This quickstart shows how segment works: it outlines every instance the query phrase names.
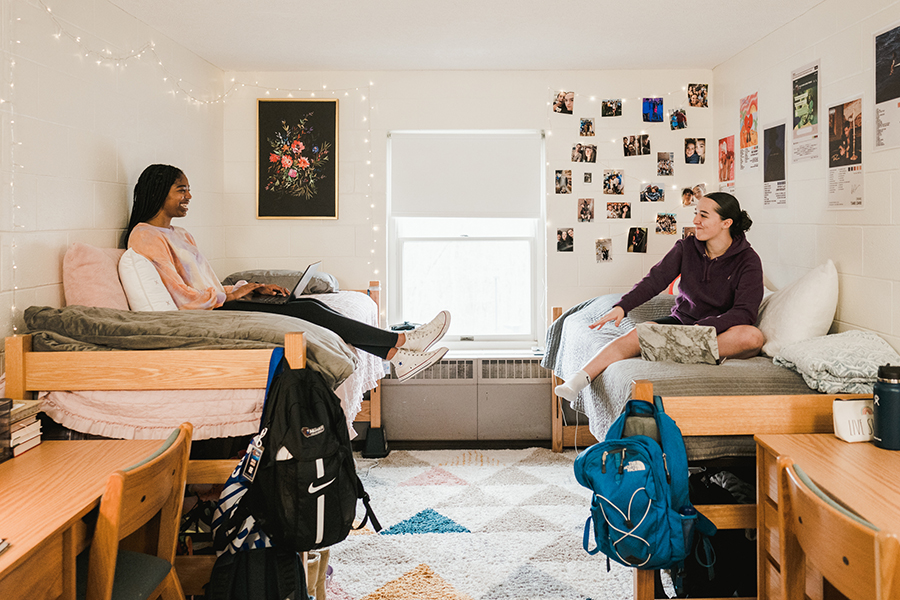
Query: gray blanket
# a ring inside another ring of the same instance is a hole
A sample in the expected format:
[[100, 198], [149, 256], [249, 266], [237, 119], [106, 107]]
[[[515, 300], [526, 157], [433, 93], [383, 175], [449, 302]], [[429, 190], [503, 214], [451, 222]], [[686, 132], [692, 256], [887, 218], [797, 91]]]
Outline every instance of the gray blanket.
[[293, 317], [255, 312], [209, 311], [134, 312], [107, 308], [71, 306], [65, 308], [29, 307], [24, 313], [26, 327], [33, 337], [34, 351], [197, 349], [237, 349], [270, 348], [283, 345], [286, 332], [304, 331], [307, 347], [307, 366], [323, 375], [328, 385], [335, 388], [353, 373], [357, 361], [351, 349], [332, 331]]
[[[581, 393], [572, 407], [588, 415], [591, 433], [602, 440], [609, 427], [621, 412], [630, 396], [632, 380], [641, 379], [652, 381], [655, 394], [666, 396], [803, 394], [812, 392], [801, 377], [793, 371], [773, 364], [772, 359], [758, 357], [748, 360], [729, 360], [721, 365], [685, 364], [670, 362], [651, 362], [638, 358], [621, 361], [612, 365], [585, 390]], [[609, 310], [622, 295], [612, 294], [595, 298], [566, 311], [548, 330], [546, 345], [548, 350], [541, 364], [564, 378], [578, 370], [609, 342], [631, 331], [636, 323], [668, 316], [674, 301], [674, 295], [659, 295], [631, 312], [617, 329], [610, 322], [598, 333], [587, 328]], [[726, 438], [688, 437], [687, 442], [689, 459], [698, 460], [727, 455], [754, 455], [752, 437]]]

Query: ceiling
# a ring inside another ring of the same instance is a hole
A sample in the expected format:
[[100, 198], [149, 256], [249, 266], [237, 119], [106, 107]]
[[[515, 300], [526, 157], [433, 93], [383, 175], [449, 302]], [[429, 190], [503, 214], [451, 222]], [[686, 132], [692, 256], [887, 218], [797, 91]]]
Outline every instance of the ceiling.
[[811, 9], [824, 0], [592, 0], [444, 0], [330, 0], [312, 3], [308, 0], [110, 0], [114, 4], [225, 71], [406, 70], [530, 70], [711, 69]]

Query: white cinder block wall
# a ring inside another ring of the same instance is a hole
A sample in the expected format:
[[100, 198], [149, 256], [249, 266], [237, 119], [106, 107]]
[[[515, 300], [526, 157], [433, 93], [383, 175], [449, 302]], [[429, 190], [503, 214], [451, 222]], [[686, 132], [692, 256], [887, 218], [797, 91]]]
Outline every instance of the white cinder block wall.
[[827, 130], [820, 161], [788, 165], [788, 207], [763, 209], [762, 171], [736, 171], [736, 194], [756, 222], [748, 237], [762, 257], [767, 276], [779, 288], [831, 258], [840, 273], [840, 295], [834, 330], [862, 329], [875, 331], [900, 350], [900, 156], [900, 149], [873, 152], [874, 119], [873, 34], [900, 22], [900, 2], [825, 0], [796, 20], [715, 68], [715, 131], [717, 139], [739, 133], [739, 99], [754, 92], [759, 92], [759, 118], [762, 125], [791, 117], [790, 72], [813, 61], [820, 60], [819, 122], [827, 129], [827, 108], [862, 94], [863, 100], [863, 160], [865, 176], [864, 210], [838, 211], [826, 210]]
[[[22, 309], [32, 305], [62, 306], [62, 257], [69, 244], [83, 242], [105, 247], [116, 247], [128, 219], [134, 182], [144, 167], [154, 162], [174, 163], [189, 172], [194, 193], [204, 198], [184, 221], [213, 260], [223, 255], [220, 206], [223, 186], [222, 104], [198, 104], [179, 91], [173, 77], [194, 97], [205, 102], [216, 99], [223, 91], [223, 72], [103, 0], [53, 2], [51, 15], [39, 3], [22, 0], [0, 0], [3, 54], [0, 69], [0, 119], [3, 149], [0, 156], [0, 337], [22, 328]], [[154, 51], [118, 63], [97, 60], [97, 52], [120, 58], [150, 43]]]
[[[711, 83], [711, 71], [497, 72], [393, 72], [229, 73], [226, 78], [254, 82], [229, 98], [225, 111], [226, 235], [227, 271], [269, 265], [297, 268], [321, 257], [323, 269], [336, 275], [345, 288], [363, 288], [371, 278], [386, 281], [387, 157], [387, 134], [393, 130], [473, 130], [521, 129], [546, 131], [547, 278], [545, 315], [553, 305], [567, 307], [604, 292], [628, 290], [671, 246], [678, 237], [654, 233], [657, 212], [676, 212], [679, 228], [690, 225], [692, 209], [680, 209], [680, 194], [670, 188], [714, 182], [715, 165], [684, 165], [684, 137], [712, 137], [713, 109], [688, 108], [689, 129], [673, 132], [667, 123], [643, 123], [641, 112], [642, 96], [663, 96], [665, 109], [687, 106], [685, 87], [690, 83]], [[296, 97], [309, 95], [295, 90], [316, 90], [316, 97], [337, 97], [340, 102], [340, 220], [255, 221], [256, 98], [287, 97], [288, 89]], [[554, 115], [547, 105], [554, 89], [574, 90], [577, 94], [574, 115]], [[651, 156], [623, 157], [622, 135], [650, 134]], [[602, 188], [603, 169], [626, 169], [625, 196], [604, 196]], [[648, 254], [629, 254], [624, 250], [629, 226], [649, 227]], [[662, 182], [668, 187], [665, 203], [639, 203], [639, 188], [642, 182]], [[576, 142], [598, 145], [598, 162], [592, 165], [571, 163], [571, 148]], [[631, 201], [634, 217], [630, 220], [606, 220], [606, 200]], [[572, 169], [575, 181], [571, 195], [553, 194], [553, 174], [556, 169]], [[656, 177], [657, 151], [676, 153], [675, 177]], [[575, 228], [575, 252], [556, 253], [556, 228]], [[606, 237], [614, 238], [614, 261], [597, 264], [593, 241]], [[623, 117], [601, 119], [600, 104], [603, 98], [624, 98]], [[576, 210], [578, 198], [595, 198], [595, 222], [577, 223]], [[578, 137], [579, 118], [594, 117], [597, 136]], [[447, 164], [447, 178], [466, 177]], [[583, 184], [583, 172], [592, 171], [593, 184]], [[382, 299], [391, 301], [385, 285]]]
[[[681, 158], [684, 136], [706, 137], [711, 160], [717, 138], [737, 132], [737, 102], [739, 97], [759, 90], [762, 123], [789, 116], [789, 70], [821, 57], [822, 107], [860, 92], [871, 102], [872, 33], [899, 19], [898, 4], [826, 2], [713, 71], [575, 72], [446, 72], [224, 73], [103, 0], [75, 0], [55, 5], [52, 16], [39, 4], [23, 0], [0, 0], [3, 61], [0, 65], [0, 175], [0, 334], [22, 327], [21, 310], [30, 305], [62, 305], [61, 260], [67, 246], [76, 241], [115, 247], [127, 219], [133, 185], [142, 168], [153, 162], [168, 162], [184, 168], [191, 181], [195, 202], [183, 224], [192, 231], [220, 274], [252, 266], [288, 267], [320, 257], [346, 288], [364, 287], [370, 279], [386, 280], [386, 135], [392, 129], [534, 129], [547, 131], [547, 312], [552, 305], [568, 306], [602, 292], [625, 290], [662, 255], [676, 238], [652, 233], [656, 212], [676, 212], [679, 228], [689, 224], [691, 211], [682, 209], [671, 189], [704, 181], [714, 188], [714, 164], [687, 167]], [[896, 196], [898, 150], [866, 155], [866, 209], [857, 213], [824, 211], [824, 163], [790, 168], [790, 207], [763, 211], [760, 177], [738, 172], [737, 193], [757, 221], [750, 238], [762, 254], [770, 280], [782, 286], [829, 257], [839, 265], [842, 286], [837, 328], [872, 328], [900, 348], [900, 315]], [[256, 97], [287, 97], [276, 88], [303, 88], [340, 97], [340, 219], [336, 221], [259, 221], [255, 219]], [[684, 103], [679, 96], [687, 83], [710, 83], [711, 108], [688, 109], [689, 129], [672, 133], [665, 124], [643, 124], [637, 105], [641, 96], [663, 96], [667, 109]], [[623, 168], [626, 172], [626, 199], [635, 208], [632, 223], [605, 220], [602, 169]], [[577, 119], [595, 117], [599, 155], [592, 186], [582, 184], [585, 166], [568, 162], [572, 143], [578, 142]], [[555, 89], [572, 89], [578, 94], [573, 117], [549, 114], [546, 102]], [[651, 228], [648, 255], [630, 255], [623, 250], [627, 226]], [[651, 135], [651, 156], [623, 158], [619, 139], [645, 132]], [[656, 180], [667, 184], [667, 201], [661, 205], [639, 204], [638, 186]], [[571, 197], [552, 194], [553, 170], [571, 167], [576, 180]], [[555, 228], [571, 225], [575, 228], [576, 248], [572, 254], [555, 252]], [[656, 151], [676, 152], [675, 178], [655, 178]], [[599, 237], [614, 238], [614, 261], [602, 265], [595, 262], [593, 243]], [[114, 64], [84, 53], [108, 51], [121, 57], [152, 42], [154, 52]], [[575, 205], [581, 197], [595, 198], [596, 222], [576, 224]], [[624, 117], [601, 119], [600, 99], [626, 98]], [[206, 104], [231, 88], [231, 79], [246, 83], [221, 103]], [[448, 164], [447, 177], [463, 177]], [[867, 104], [866, 119], [871, 133], [871, 107]]]

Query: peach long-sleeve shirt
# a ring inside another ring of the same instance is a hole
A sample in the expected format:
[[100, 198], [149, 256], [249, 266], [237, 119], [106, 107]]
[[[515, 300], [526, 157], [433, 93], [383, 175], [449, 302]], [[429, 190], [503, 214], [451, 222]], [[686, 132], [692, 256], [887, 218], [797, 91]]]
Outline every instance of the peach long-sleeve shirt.
[[129, 238], [128, 246], [151, 261], [157, 269], [162, 281], [179, 309], [213, 309], [222, 305], [226, 298], [226, 290], [219, 281], [210, 264], [200, 251], [194, 239], [187, 230], [174, 226], [167, 228], [153, 226], [146, 223], [139, 223], [132, 231]]

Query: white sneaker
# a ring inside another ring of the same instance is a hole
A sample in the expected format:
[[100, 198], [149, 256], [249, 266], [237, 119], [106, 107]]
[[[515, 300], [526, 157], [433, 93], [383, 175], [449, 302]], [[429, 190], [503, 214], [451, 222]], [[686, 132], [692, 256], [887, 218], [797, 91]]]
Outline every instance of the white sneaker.
[[394, 368], [395, 374], [400, 382], [404, 382], [439, 361], [447, 353], [448, 348], [442, 347], [429, 352], [418, 352], [410, 351], [404, 348], [398, 349], [394, 356], [390, 361]]
[[435, 343], [443, 337], [449, 328], [451, 317], [449, 312], [445, 310], [440, 312], [432, 321], [413, 330], [406, 333], [406, 340], [402, 348], [414, 352], [425, 352]]

